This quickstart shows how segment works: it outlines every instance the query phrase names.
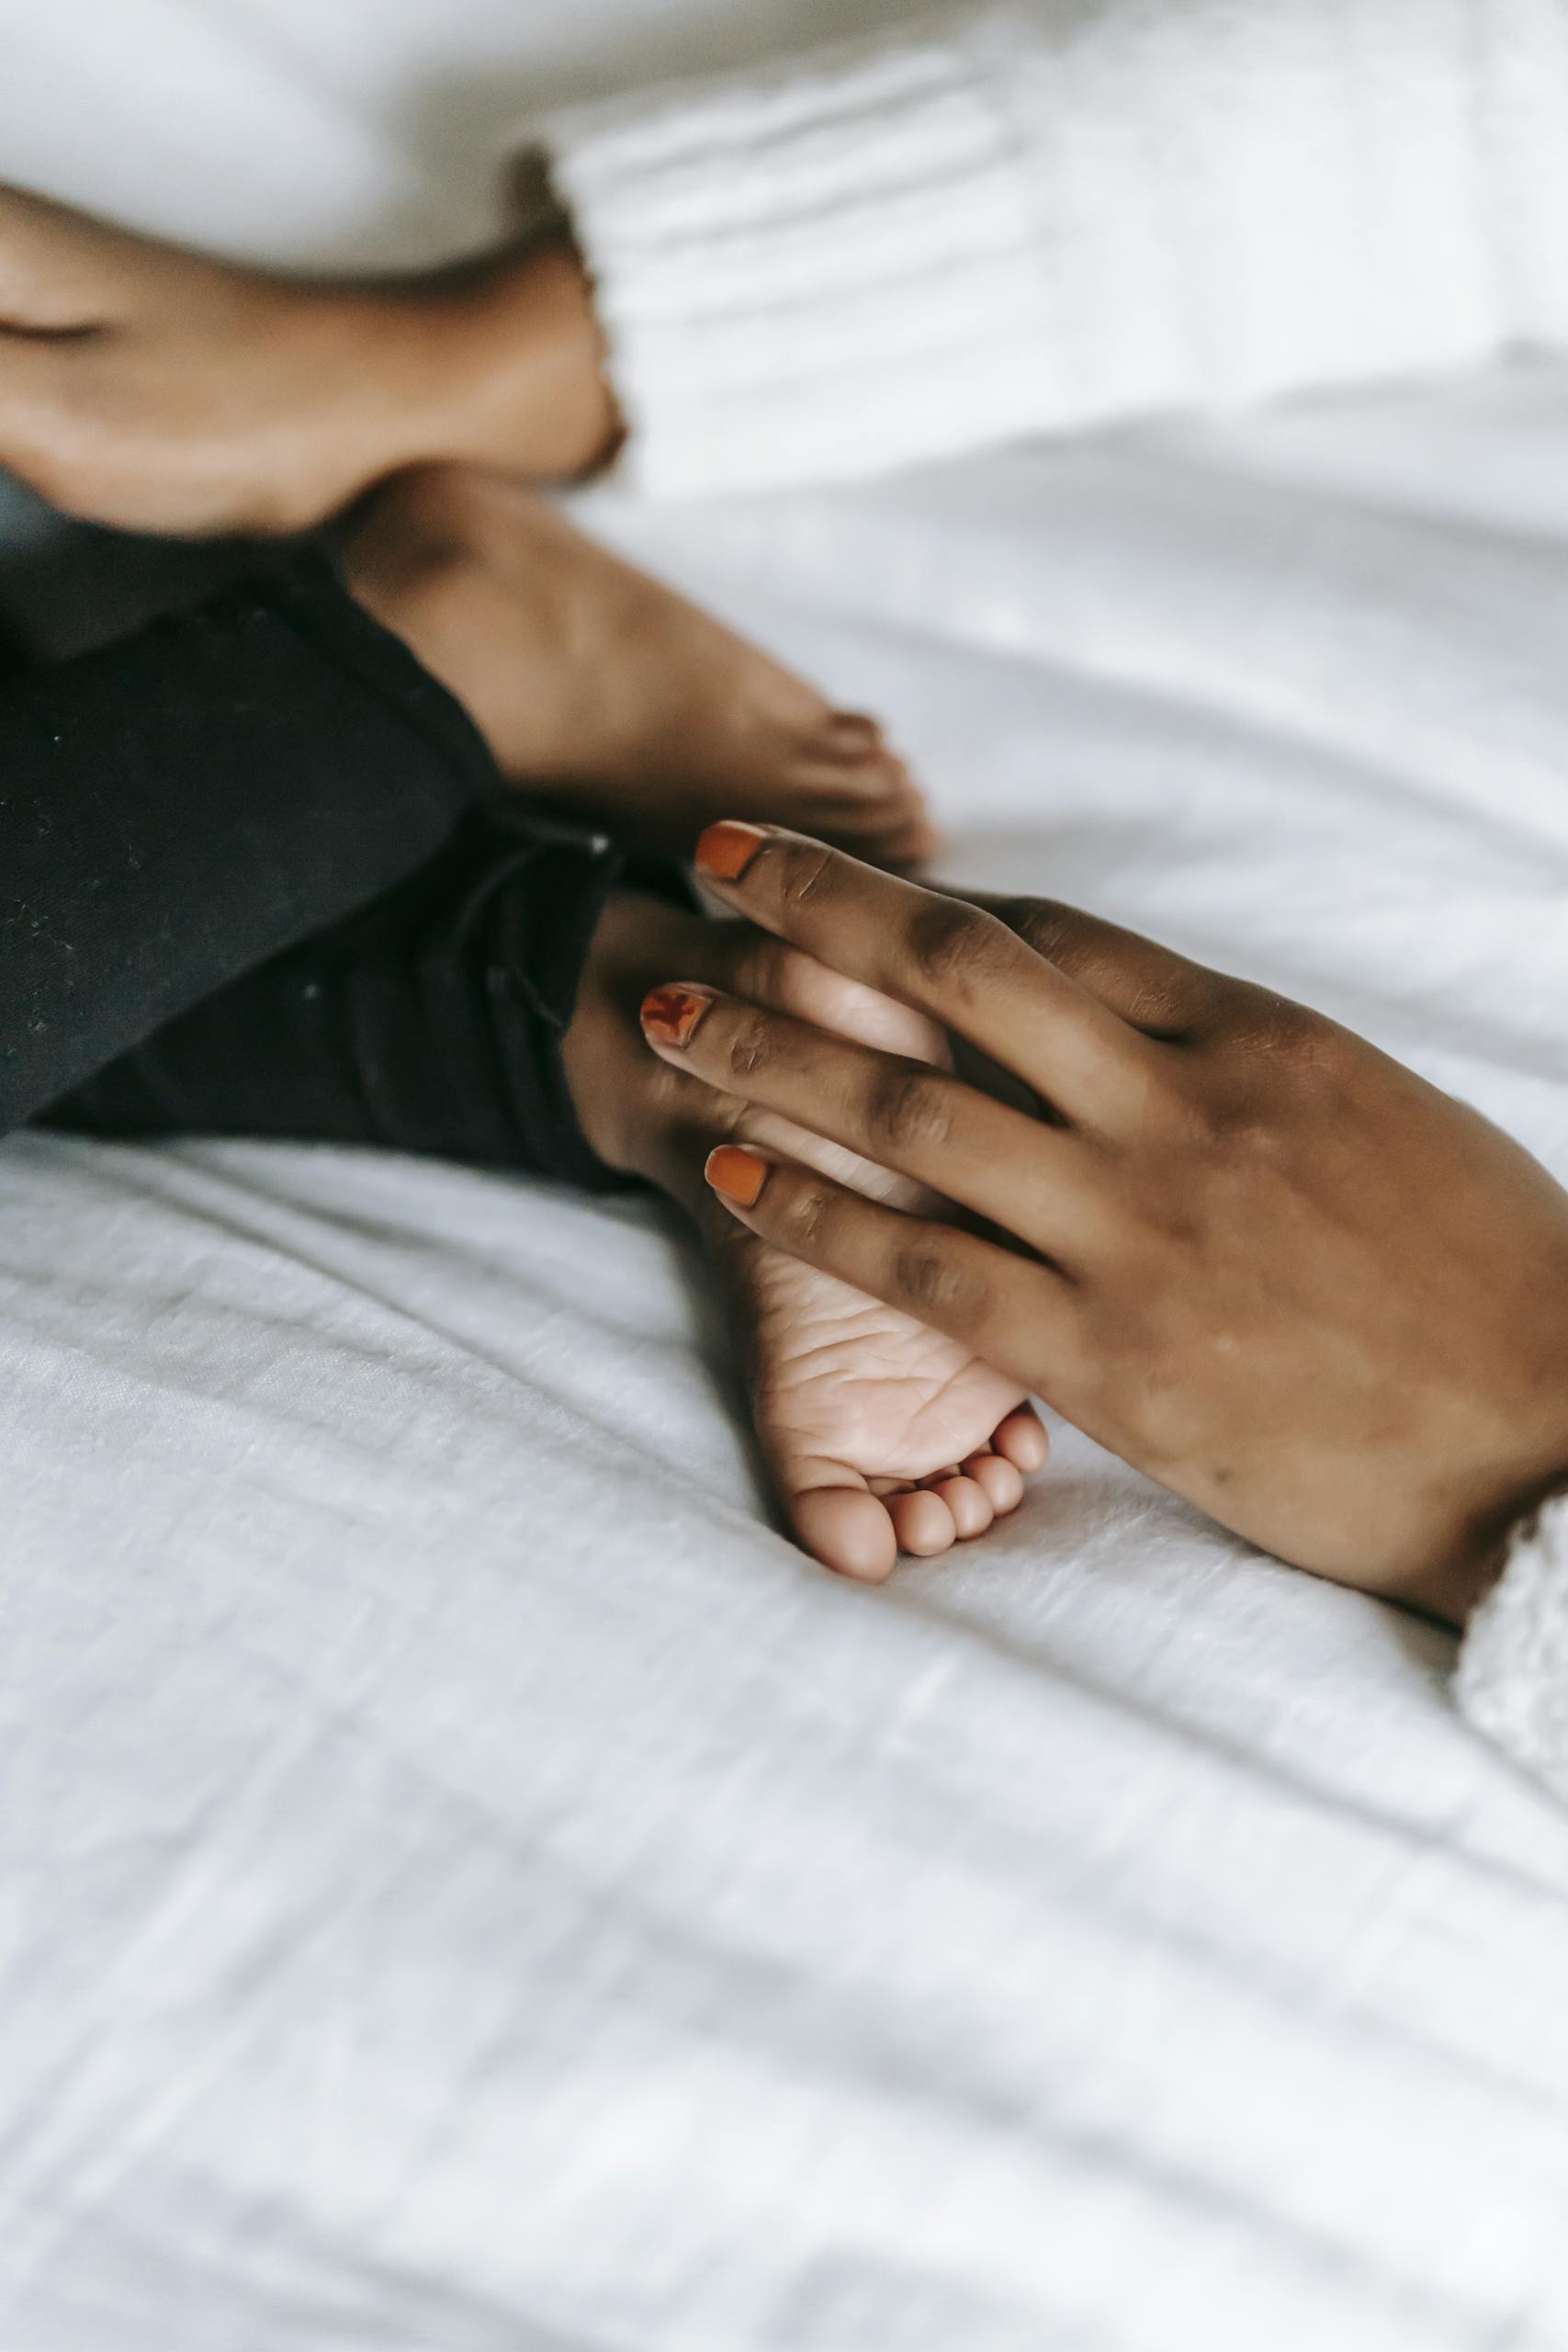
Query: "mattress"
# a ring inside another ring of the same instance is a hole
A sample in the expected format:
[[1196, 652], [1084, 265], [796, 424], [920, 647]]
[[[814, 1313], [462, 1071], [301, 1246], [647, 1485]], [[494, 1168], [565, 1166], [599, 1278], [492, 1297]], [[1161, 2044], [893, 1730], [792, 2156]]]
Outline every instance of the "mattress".
[[[1446, 1690], [1452, 1644], [1433, 1628], [1260, 1559], [1066, 1429], [1020, 1515], [982, 1544], [867, 1592], [818, 1572], [772, 1526], [700, 1262], [663, 1212], [390, 1157], [199, 1143], [145, 1151], [28, 1136], [0, 1148], [0, 2341], [8, 2352], [1561, 2352], [1568, 2319], [1568, 1818], [1460, 1722]], [[654, 509], [595, 492], [581, 518], [857, 704], [884, 711], [933, 791], [954, 878], [1070, 898], [1320, 1005], [1489, 1113], [1568, 1178], [1568, 378], [1540, 368], [1218, 426], [1168, 425], [1074, 447], [1022, 449], [833, 494]]]

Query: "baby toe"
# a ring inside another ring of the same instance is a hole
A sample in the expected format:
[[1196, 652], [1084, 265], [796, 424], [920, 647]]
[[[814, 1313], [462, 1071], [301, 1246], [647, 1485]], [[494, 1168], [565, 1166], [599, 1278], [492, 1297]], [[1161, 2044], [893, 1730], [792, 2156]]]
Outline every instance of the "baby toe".
[[959, 1474], [934, 1490], [945, 1504], [952, 1517], [958, 1541], [972, 1541], [986, 1532], [992, 1523], [996, 1512], [984, 1487], [976, 1480]]
[[1023, 1477], [1012, 1462], [997, 1453], [987, 1452], [970, 1456], [962, 1466], [964, 1475], [982, 1488], [995, 1514], [1005, 1515], [1016, 1509], [1023, 1495]]
[[1042, 1467], [1047, 1456], [1049, 1442], [1047, 1433], [1032, 1407], [1024, 1405], [1007, 1416], [995, 1431], [992, 1442], [995, 1450], [1026, 1475]]
[[798, 1494], [791, 1499], [790, 1515], [797, 1539], [803, 1547], [827, 1567], [853, 1579], [874, 1583], [885, 1581], [895, 1566], [898, 1546], [888, 1506], [863, 1487], [822, 1487]]
[[957, 1537], [953, 1514], [938, 1495], [923, 1489], [892, 1498], [886, 1507], [899, 1550], [921, 1558], [935, 1556], [950, 1549]]

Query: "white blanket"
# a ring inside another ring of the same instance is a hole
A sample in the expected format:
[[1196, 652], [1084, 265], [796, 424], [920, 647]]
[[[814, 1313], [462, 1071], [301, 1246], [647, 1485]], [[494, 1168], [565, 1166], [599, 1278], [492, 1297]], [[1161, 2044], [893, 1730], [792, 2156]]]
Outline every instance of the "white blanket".
[[[1444, 1687], [1451, 1645], [1410, 1620], [1254, 1558], [1068, 1432], [1020, 1518], [977, 1549], [868, 1594], [818, 1574], [768, 1525], [694, 1264], [660, 1216], [397, 1160], [222, 1146], [141, 1153], [27, 1137], [0, 1150], [0, 2343], [6, 2352], [1562, 2352], [1568, 2324], [1568, 1820], [1458, 1722]], [[1523, 375], [1430, 396], [1002, 458], [852, 492], [682, 511], [589, 501], [588, 519], [897, 727], [933, 786], [961, 876], [1074, 897], [1326, 1007], [1484, 1108], [1568, 1175], [1568, 379]], [[321, 69], [332, 13], [277, 6]], [[130, 166], [89, 141], [69, 193]], [[40, 51], [83, 9], [25, 12]]]

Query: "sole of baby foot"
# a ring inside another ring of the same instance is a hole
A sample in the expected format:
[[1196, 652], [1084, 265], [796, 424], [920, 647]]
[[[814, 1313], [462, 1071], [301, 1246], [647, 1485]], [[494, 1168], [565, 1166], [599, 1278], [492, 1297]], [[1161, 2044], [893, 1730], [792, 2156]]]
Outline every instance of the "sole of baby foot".
[[[881, 1479], [846, 1483], [843, 1464], [802, 1464], [784, 1473], [792, 1481], [786, 1506], [799, 1541], [821, 1563], [859, 1581], [882, 1582], [892, 1573], [898, 1555], [932, 1558], [987, 1534], [996, 1521], [1010, 1516], [1024, 1499], [1026, 1476], [1043, 1467], [1049, 1449], [1046, 1432], [1029, 1406], [1009, 1412], [984, 1443], [960, 1464], [950, 1464], [912, 1485]], [[802, 1482], [820, 1474], [830, 1482], [820, 1486]]]
[[951, 1059], [945, 1034], [924, 1015], [739, 922], [707, 920], [629, 890], [612, 894], [594, 933], [561, 1053], [566, 1080], [586, 1142], [610, 1166], [649, 1182], [688, 1210], [707, 1245], [725, 1300], [736, 1355], [745, 1372], [757, 1439], [782, 1518], [803, 1547], [831, 1570], [874, 1583], [891, 1572], [900, 1549], [925, 1558], [977, 1537], [1020, 1505], [1024, 1476], [1044, 1461], [1047, 1437], [1019, 1385], [953, 1340], [763, 1242], [726, 1211], [703, 1176], [710, 1150], [739, 1136], [808, 1164], [894, 1208], [939, 1216], [943, 1205], [908, 1181], [785, 1120], [718, 1093], [649, 1048], [660, 1023], [680, 1022], [706, 989], [726, 989], [892, 1053], [940, 1065]]
[[1021, 1504], [1025, 1479], [1047, 1456], [1047, 1433], [1013, 1383], [953, 1341], [747, 1237], [726, 1266], [726, 1286], [750, 1369], [750, 1394], [757, 1435], [784, 1515], [800, 1545], [828, 1568], [860, 1581], [880, 1583], [891, 1575], [900, 1554], [929, 1560], [983, 1535]]
[[[722, 1271], [746, 1365], [757, 1435], [784, 1519], [802, 1547], [829, 1569], [863, 1582], [884, 1582], [902, 1554], [930, 1559], [982, 1536], [1021, 1505], [1026, 1477], [1045, 1462], [1047, 1433], [1018, 1385], [957, 1341], [761, 1242], [714, 1204], [706, 1226]], [[886, 1050], [932, 1062], [947, 1059], [945, 1038], [924, 1016], [804, 956], [770, 946], [756, 952], [766, 961], [769, 1000], [808, 1021]], [[896, 1206], [929, 1215], [942, 1206], [914, 1185], [772, 1114], [746, 1113], [747, 1136]], [[749, 974], [741, 969], [715, 978], [747, 994]]]
[[835, 709], [816, 689], [691, 603], [584, 536], [551, 503], [509, 479], [465, 468], [435, 467], [400, 478], [376, 497], [349, 537], [344, 568], [353, 592], [410, 643], [474, 715], [507, 775], [527, 797], [554, 813], [679, 855], [689, 854], [705, 825], [722, 815], [781, 823], [831, 840], [874, 862], [908, 866], [931, 856], [939, 844], [922, 797], [873, 718]]

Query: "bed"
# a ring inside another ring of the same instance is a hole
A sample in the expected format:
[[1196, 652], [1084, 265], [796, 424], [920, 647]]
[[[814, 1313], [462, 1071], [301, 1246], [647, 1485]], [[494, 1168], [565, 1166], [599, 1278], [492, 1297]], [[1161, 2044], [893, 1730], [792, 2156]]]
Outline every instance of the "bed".
[[[118, 1150], [38, 1135], [0, 1149], [0, 2344], [14, 2352], [1560, 2352], [1568, 2340], [1568, 1819], [1458, 1720], [1439, 1632], [1259, 1559], [1066, 1430], [1020, 1516], [979, 1546], [865, 1592], [816, 1572], [770, 1524], [698, 1267], [660, 1212], [397, 1159], [225, 1144]], [[1030, 447], [832, 493], [655, 508], [605, 488], [579, 502], [583, 521], [897, 728], [952, 835], [951, 876], [1074, 899], [1323, 1006], [1485, 1110], [1568, 1178], [1568, 376], [1540, 368], [1222, 425], [1163, 424], [1072, 447]], [[479, 219], [479, 177], [430, 222], [457, 92], [586, 74], [579, 54], [475, 0], [439, 12], [408, 2], [380, 18], [391, 59], [349, 109], [386, 147], [421, 92], [447, 132], [355, 198], [308, 169], [278, 245], [460, 244]], [[128, 100], [91, 55], [53, 184], [146, 218], [154, 176], [98, 135]], [[166, 211], [256, 125], [175, 10], [128, 9], [213, 96], [156, 187]], [[285, 87], [342, 96], [326, 28], [279, 5], [268, 47]], [[108, 14], [75, 5], [27, 27], [35, 79]], [[276, 160], [228, 198], [264, 220]], [[706, 21], [685, 10], [672, 54], [701, 48]], [[299, 97], [301, 155], [332, 145]]]

